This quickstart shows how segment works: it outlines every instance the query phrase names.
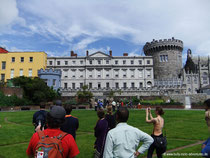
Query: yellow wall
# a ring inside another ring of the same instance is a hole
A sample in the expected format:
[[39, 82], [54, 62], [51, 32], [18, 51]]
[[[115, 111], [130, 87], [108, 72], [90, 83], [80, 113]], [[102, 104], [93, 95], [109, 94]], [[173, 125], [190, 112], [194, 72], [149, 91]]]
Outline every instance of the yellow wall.
[[[32, 69], [32, 77], [34, 77], [38, 76], [38, 70], [42, 68], [43, 69], [45, 69], [47, 64], [47, 54], [44, 52], [9, 52], [7, 53], [0, 53], [0, 74], [5, 73], [5, 81], [11, 77], [11, 70], [14, 69], [14, 77], [19, 77], [20, 75], [20, 69], [24, 70], [23, 71], [23, 75], [28, 77], [29, 75], [29, 69]], [[2, 61], [6, 61], [6, 70], [2, 70]], [[28, 58], [33, 57], [33, 62], [30, 62]], [[15, 62], [12, 62], [12, 57], [15, 57]], [[24, 62], [21, 62], [21, 57], [24, 57]]]

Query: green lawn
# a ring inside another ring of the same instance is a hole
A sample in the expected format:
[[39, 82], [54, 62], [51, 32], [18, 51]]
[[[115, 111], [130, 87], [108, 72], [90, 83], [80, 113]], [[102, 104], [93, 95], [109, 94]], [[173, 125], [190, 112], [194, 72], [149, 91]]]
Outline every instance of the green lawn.
[[[22, 158], [26, 157], [25, 152], [29, 141], [34, 131], [34, 129], [31, 122], [34, 111], [22, 111], [18, 112], [0, 112], [0, 124], [3, 126], [0, 129], [0, 158]], [[167, 133], [168, 145], [168, 149], [172, 149], [183, 146], [195, 143], [198, 141], [207, 139], [209, 135], [207, 129], [204, 119], [204, 111], [169, 110], [165, 112], [165, 124]], [[87, 110], [74, 110], [71, 114], [79, 118], [80, 127], [77, 133], [77, 143], [80, 151], [79, 158], [91, 158], [93, 154], [93, 145], [95, 140], [93, 132], [93, 129], [97, 121], [97, 117], [95, 111]], [[134, 126], [147, 133], [151, 135], [152, 129], [152, 124], [145, 124], [145, 111], [137, 110], [131, 110], [129, 119], [128, 123], [133, 126]], [[200, 145], [196, 145], [196, 146], [176, 151], [176, 153], [200, 153]], [[175, 157], [173, 156], [163, 156], [166, 157]], [[5, 118], [7, 118], [7, 122], [5, 122]], [[197, 157], [193, 156], [195, 158]]]

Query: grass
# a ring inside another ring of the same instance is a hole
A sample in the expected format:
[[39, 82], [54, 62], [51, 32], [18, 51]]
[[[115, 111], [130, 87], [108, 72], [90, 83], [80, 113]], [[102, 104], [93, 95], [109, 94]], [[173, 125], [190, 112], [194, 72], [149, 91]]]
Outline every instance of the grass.
[[[32, 124], [32, 116], [35, 111], [20, 111], [18, 112], [0, 112], [0, 124], [3, 126], [0, 129], [0, 158], [22, 158], [26, 157], [25, 152], [31, 137], [34, 132], [34, 128]], [[165, 120], [166, 133], [168, 141], [168, 149], [172, 149], [183, 146], [195, 143], [201, 140], [206, 140], [209, 136], [207, 128], [205, 123], [204, 116], [204, 111], [197, 111], [175, 110], [167, 110], [164, 116]], [[97, 120], [97, 117], [95, 111], [87, 110], [74, 110], [71, 115], [78, 117], [80, 123], [76, 141], [80, 151], [78, 158], [91, 158], [94, 151], [93, 146], [95, 139], [93, 132], [93, 130]], [[149, 134], [153, 133], [152, 132], [152, 124], [145, 124], [145, 111], [139, 110], [131, 110], [129, 119], [128, 124], [132, 125]], [[177, 151], [179, 153], [200, 153], [200, 145], [195, 146]], [[172, 157], [170, 156], [163, 156], [166, 157]], [[7, 118], [7, 121], [4, 119]]]

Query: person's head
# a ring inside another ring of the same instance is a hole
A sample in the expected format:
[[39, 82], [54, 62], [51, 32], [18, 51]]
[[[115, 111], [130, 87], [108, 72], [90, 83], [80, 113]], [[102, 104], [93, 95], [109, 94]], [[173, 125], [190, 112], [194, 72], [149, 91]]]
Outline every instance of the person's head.
[[108, 105], [110, 106], [107, 106], [107, 112], [110, 116], [112, 113], [112, 106]]
[[205, 110], [208, 111], [206, 110], [210, 109], [210, 99], [208, 99], [204, 101]]
[[105, 117], [105, 114], [103, 109], [99, 109], [97, 112], [97, 115], [99, 119], [101, 119]]
[[40, 107], [40, 109], [45, 109], [45, 105], [43, 104], [41, 104]]
[[60, 100], [56, 100], [55, 103], [56, 106], [62, 106], [62, 101]]
[[65, 110], [67, 115], [70, 115], [72, 110], [72, 105], [68, 104], [65, 104], [64, 107]]
[[117, 122], [127, 122], [127, 121], [129, 117], [129, 112], [127, 108], [125, 107], [121, 107], [117, 110], [116, 114], [116, 118]]
[[163, 109], [160, 107], [156, 107], [155, 112], [156, 115], [163, 115], [164, 113]]
[[56, 128], [60, 128], [62, 124], [63, 124], [65, 120], [65, 116], [66, 114], [65, 109], [61, 106], [53, 106], [47, 114], [46, 120], [47, 124], [48, 127], [51, 128], [55, 129]]

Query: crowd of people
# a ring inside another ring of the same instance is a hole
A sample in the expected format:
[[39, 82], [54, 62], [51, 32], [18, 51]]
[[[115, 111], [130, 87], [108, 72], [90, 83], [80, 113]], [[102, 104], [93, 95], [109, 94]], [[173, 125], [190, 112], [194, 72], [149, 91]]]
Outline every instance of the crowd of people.
[[[152, 158], [155, 149], [158, 158], [162, 158], [162, 154], [166, 151], [167, 145], [166, 135], [163, 135], [163, 131], [165, 122], [162, 116], [165, 113], [161, 107], [156, 107], [155, 111], [156, 117], [152, 117], [151, 108], [146, 108], [146, 117], [145, 121], [148, 123], [153, 124], [153, 131], [151, 136], [135, 127], [128, 125], [127, 123], [129, 116], [129, 109], [121, 104], [118, 108], [117, 102], [113, 101], [105, 107], [98, 101], [96, 110], [98, 118], [94, 130], [94, 135], [96, 138], [94, 145], [95, 152], [94, 153], [94, 158], [112, 158], [116, 157], [123, 158], [133, 158], [143, 154], [144, 152], [148, 150], [147, 154], [147, 158]], [[80, 153], [76, 143], [76, 132], [79, 127], [79, 122], [77, 118], [71, 115], [72, 106], [67, 104], [62, 106], [60, 101], [59, 103], [51, 108], [49, 112], [45, 111], [45, 107], [41, 104], [40, 110], [34, 113], [32, 121], [35, 127], [35, 132], [30, 141], [26, 152], [29, 157], [53, 157], [74, 158]], [[210, 132], [210, 98], [203, 103], [206, 105], [205, 119]], [[210, 157], [210, 137], [202, 145], [202, 153], [204, 157]], [[138, 148], [140, 142], [144, 143]], [[117, 110], [114, 114], [115, 108], [117, 105]], [[55, 144], [54, 146], [49, 144]]]

